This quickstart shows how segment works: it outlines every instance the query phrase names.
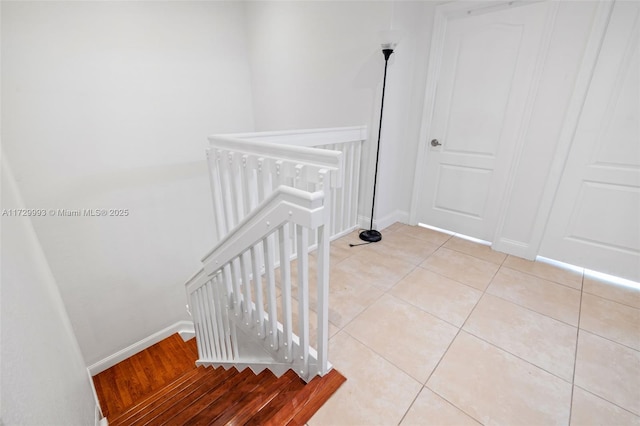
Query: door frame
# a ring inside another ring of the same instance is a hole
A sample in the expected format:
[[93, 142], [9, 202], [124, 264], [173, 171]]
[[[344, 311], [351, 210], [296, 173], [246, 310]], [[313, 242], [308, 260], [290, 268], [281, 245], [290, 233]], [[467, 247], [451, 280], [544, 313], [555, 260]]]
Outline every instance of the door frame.
[[[492, 243], [492, 247], [497, 250], [529, 259], [535, 259], [542, 241], [547, 222], [572, 141], [572, 137], [584, 102], [613, 4], [613, 0], [607, 0], [600, 3], [596, 13], [571, 97], [551, 170], [546, 181], [542, 198], [533, 228], [531, 240], [526, 242], [512, 241], [502, 237], [507, 210], [524, 144], [524, 139], [551, 42], [556, 15], [560, 6], [560, 2], [550, 2], [549, 10], [546, 17], [544, 37], [537, 57], [531, 90], [527, 98], [524, 115], [508, 173], [505, 189], [501, 199]], [[427, 76], [415, 169], [409, 218], [409, 223], [415, 226], [418, 222], [421, 183], [425, 177], [424, 165], [429, 154], [428, 138], [432, 123], [437, 85], [445, 39], [446, 23], [448, 19], [470, 13], [481, 14], [540, 2], [545, 0], [532, 1], [484, 1], [475, 3], [461, 2], [448, 3], [436, 6], [428, 63]]]
[[[613, 10], [615, 0], [605, 0], [598, 3], [589, 35], [572, 94], [566, 112], [564, 121], [558, 141], [553, 161], [546, 181], [528, 246], [522, 257], [533, 259], [538, 255], [544, 237], [551, 212], [570, 152], [576, 130], [578, 126], [583, 106], [587, 99], [588, 92], [595, 69]], [[496, 234], [497, 244], [496, 248], [504, 252], [502, 242]]]
[[[434, 20], [428, 63], [426, 86], [423, 105], [423, 112], [416, 161], [409, 218], [410, 224], [415, 226], [418, 222], [421, 183], [425, 177], [424, 165], [429, 154], [429, 147], [427, 142], [432, 124], [438, 80], [445, 40], [447, 19], [469, 15], [478, 15], [531, 4], [545, 2], [545, 0], [519, 1], [505, 1], [454, 2], [439, 5], [435, 7]], [[527, 96], [522, 123], [513, 153], [504, 192], [501, 197], [496, 224], [496, 230], [501, 229], [504, 222], [504, 212], [506, 211], [508, 196], [512, 189], [515, 176], [523, 145], [523, 136], [530, 118], [533, 104], [546, 59], [556, 15], [559, 7], [559, 2], [549, 2], [549, 10], [546, 17], [544, 35], [536, 60], [531, 89]]]

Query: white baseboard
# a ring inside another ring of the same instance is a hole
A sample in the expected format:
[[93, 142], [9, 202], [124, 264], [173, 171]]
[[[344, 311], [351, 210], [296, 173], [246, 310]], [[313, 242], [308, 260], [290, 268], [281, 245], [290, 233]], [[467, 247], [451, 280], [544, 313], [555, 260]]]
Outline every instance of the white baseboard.
[[[401, 210], [397, 210], [381, 218], [374, 219], [374, 229], [381, 231], [397, 222], [399, 222], [407, 224], [409, 220], [409, 213]], [[358, 223], [361, 229], [369, 229], [370, 223], [370, 217], [358, 216]]]
[[180, 321], [143, 339], [105, 358], [87, 367], [89, 373], [92, 377], [124, 360], [174, 334], [179, 333], [183, 340], [188, 340], [189, 336], [193, 337], [195, 333], [193, 322], [189, 321]]
[[500, 238], [492, 244], [492, 249], [500, 252], [516, 256], [522, 258], [530, 260], [535, 260], [535, 255], [532, 257], [530, 253], [531, 249], [530, 245], [522, 242], [503, 238]]

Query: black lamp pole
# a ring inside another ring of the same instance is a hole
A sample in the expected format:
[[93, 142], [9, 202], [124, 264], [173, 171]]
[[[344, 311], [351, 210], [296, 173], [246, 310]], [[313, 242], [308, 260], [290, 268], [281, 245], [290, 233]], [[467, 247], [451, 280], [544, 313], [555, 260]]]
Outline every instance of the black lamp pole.
[[384, 102], [386, 85], [387, 67], [389, 58], [393, 52], [393, 48], [383, 48], [382, 50], [385, 60], [382, 94], [382, 97], [380, 113], [378, 138], [374, 178], [373, 195], [370, 224], [370, 229], [363, 231], [359, 234], [359, 238], [364, 241], [371, 243], [377, 242], [381, 240], [382, 236], [380, 232], [373, 229], [373, 224], [375, 203], [377, 180], [379, 158], [381, 134], [383, 114]]

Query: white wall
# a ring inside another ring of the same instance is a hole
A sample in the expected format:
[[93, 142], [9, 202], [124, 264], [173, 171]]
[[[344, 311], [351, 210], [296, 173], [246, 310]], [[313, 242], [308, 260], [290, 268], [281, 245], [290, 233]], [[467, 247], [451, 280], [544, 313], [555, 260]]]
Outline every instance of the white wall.
[[[0, 320], [2, 340], [1, 351], [1, 406], [0, 423], [8, 425], [90, 425], [94, 423], [94, 399], [86, 368], [53, 275], [28, 217], [15, 217], [2, 215], [1, 220], [2, 231], [1, 238], [2, 259], [1, 272], [1, 313]], [[2, 169], [2, 209], [24, 209], [15, 181], [3, 158]]]
[[[389, 61], [376, 216], [380, 221], [408, 220], [415, 165], [422, 116], [427, 64], [435, 2], [323, 2], [184, 2], [2, 2], [2, 140], [27, 206], [48, 209], [129, 208], [129, 217], [50, 217], [34, 220], [35, 229], [59, 286], [86, 361], [89, 365], [181, 319], [186, 319], [183, 280], [196, 270], [200, 256], [214, 243], [212, 212], [204, 159], [205, 135], [216, 133], [368, 124], [371, 134], [365, 150], [360, 215], [369, 217], [383, 65], [378, 32], [392, 25], [406, 34]], [[562, 2], [554, 39], [526, 142], [500, 236], [519, 242], [531, 237], [531, 226], [560, 128], [589, 26], [594, 3]]]
[[388, 26], [387, 5], [383, 2], [323, 2], [322, 1], [247, 2], [247, 28], [252, 76], [256, 130], [278, 130], [302, 128], [334, 127], [361, 124], [370, 118], [376, 89], [382, 75], [382, 56], [378, 48], [377, 30]]
[[347, 125], [369, 125], [370, 137], [365, 148], [361, 190], [360, 215], [369, 218], [384, 64], [378, 33], [392, 25], [406, 34], [389, 61], [375, 218], [408, 219], [417, 139], [420, 124], [422, 97], [413, 95], [415, 90], [423, 93], [434, 2], [337, 2], [307, 1], [302, 2], [253, 2], [247, 4], [247, 29], [252, 75], [256, 130], [332, 127]]
[[187, 318], [183, 283], [199, 266], [199, 259], [214, 242], [212, 212], [204, 152], [209, 133], [253, 131], [251, 88], [244, 33], [244, 12], [242, 4], [225, 2], [2, 2], [2, 142], [28, 208], [61, 209], [117, 208], [130, 210], [127, 217], [49, 217], [32, 221], [57, 282], [87, 364], [91, 364], [179, 320]]
[[[401, 2], [393, 4], [393, 27], [403, 30], [404, 36], [393, 55], [394, 62], [390, 61], [386, 96], [381, 148], [381, 157], [388, 161], [382, 161], [380, 165], [379, 196], [376, 200], [378, 218], [388, 218], [386, 225], [396, 221], [409, 222], [409, 216], [418, 147], [426, 141], [420, 141], [420, 128], [422, 123], [424, 96], [426, 85], [428, 62], [436, 1]], [[374, 123], [378, 122], [377, 114]]]

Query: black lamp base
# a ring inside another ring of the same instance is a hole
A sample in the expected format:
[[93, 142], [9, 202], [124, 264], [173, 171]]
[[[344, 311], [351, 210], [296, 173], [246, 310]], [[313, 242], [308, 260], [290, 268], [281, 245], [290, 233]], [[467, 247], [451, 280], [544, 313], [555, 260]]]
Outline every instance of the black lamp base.
[[367, 230], [363, 231], [359, 234], [359, 238], [364, 241], [372, 243], [380, 241], [382, 238], [382, 236], [380, 232], [376, 230], [370, 229], [372, 230]]

